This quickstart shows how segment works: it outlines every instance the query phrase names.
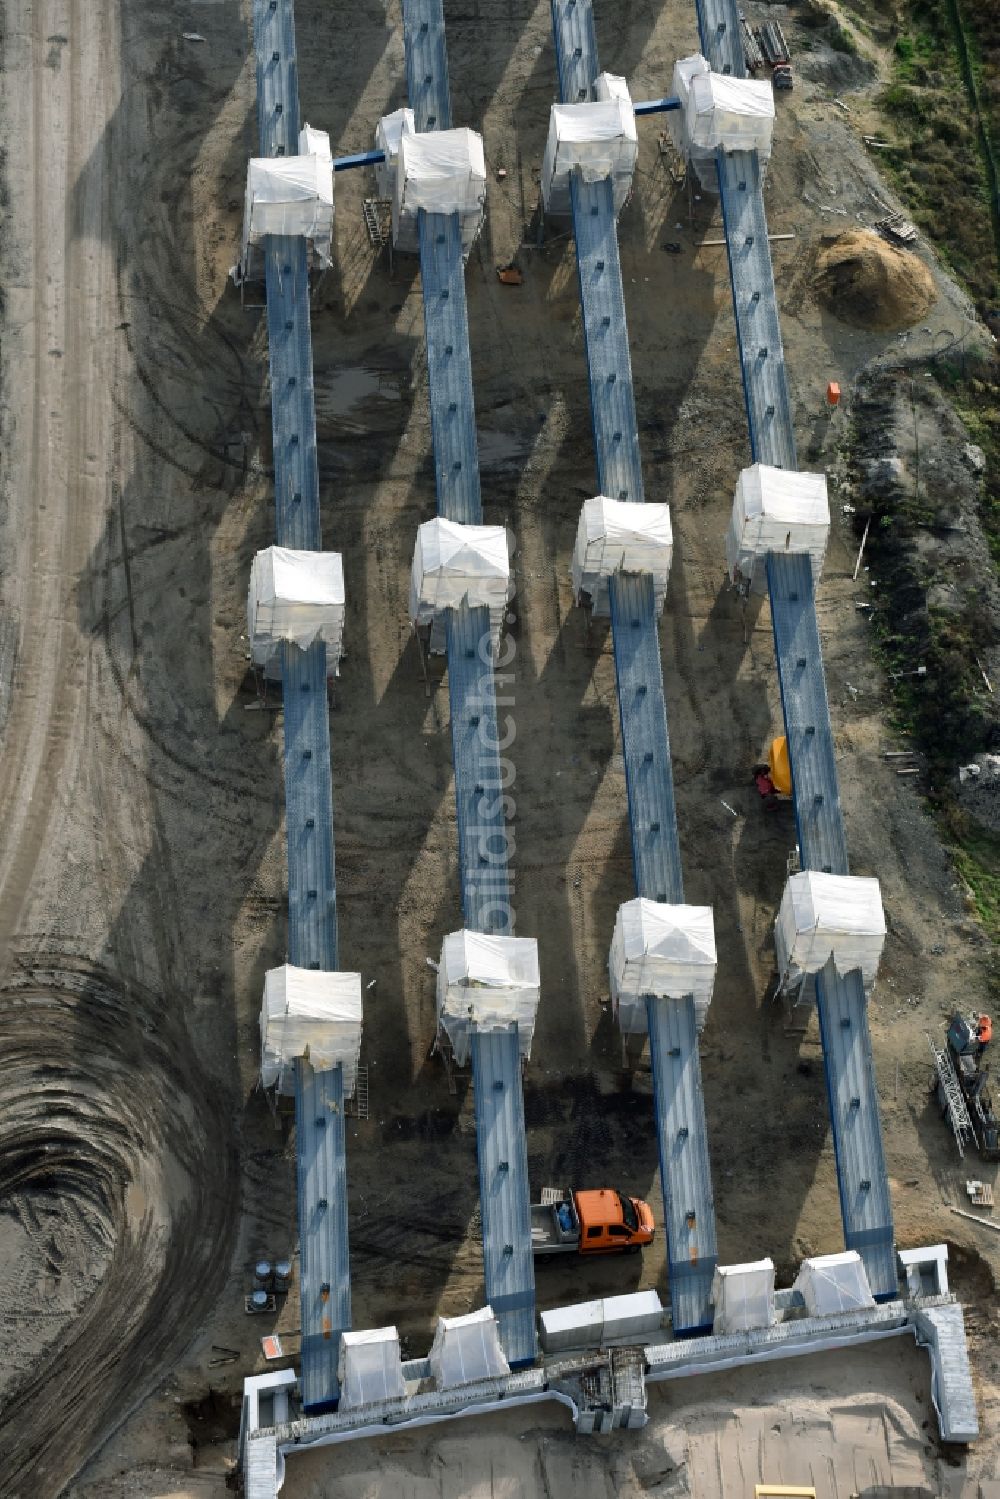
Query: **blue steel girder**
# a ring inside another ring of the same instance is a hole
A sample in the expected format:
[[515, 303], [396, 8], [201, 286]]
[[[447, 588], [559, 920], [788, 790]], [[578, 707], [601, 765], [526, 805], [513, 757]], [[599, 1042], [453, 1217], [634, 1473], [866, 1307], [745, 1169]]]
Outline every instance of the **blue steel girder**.
[[451, 111], [446, 40], [442, 0], [403, 0], [404, 44], [409, 106], [413, 109], [416, 132], [451, 129]]
[[308, 278], [308, 259], [305, 238], [267, 237], [265, 241], [265, 264], [273, 436], [276, 539], [279, 545], [300, 550], [322, 549]]
[[335, 971], [338, 966], [337, 918], [331, 762], [325, 644], [320, 640], [304, 651], [288, 643], [283, 648], [284, 745], [289, 894], [289, 961], [296, 967]]
[[300, 1250], [299, 1273], [302, 1323], [301, 1382], [303, 1405], [308, 1414], [332, 1408], [338, 1400], [338, 1361], [340, 1334], [351, 1326], [343, 1067], [316, 1072], [305, 1058], [297, 1061], [295, 1094], [297, 1185]]
[[610, 578], [611, 620], [636, 887], [638, 895], [651, 900], [676, 904], [684, 901], [682, 872], [652, 575], [618, 573]]
[[419, 243], [433, 449], [438, 511], [443, 518], [462, 524], [482, 524], [481, 491], [460, 223], [458, 215], [429, 214], [419, 211]]
[[712, 1331], [713, 1317], [711, 1301], [712, 1280], [718, 1260], [714, 1203], [694, 1001], [690, 995], [679, 1001], [648, 996], [646, 1004], [666, 1233], [673, 1328], [678, 1336]]
[[261, 158], [297, 154], [299, 127], [299, 100], [293, 0], [254, 0], [254, 42], [256, 65], [259, 151]]
[[599, 492], [612, 499], [642, 502], [644, 493], [633, 384], [611, 179], [587, 184], [575, 173], [571, 179], [570, 189], [582, 313], [586, 347], [591, 409]]
[[584, 102], [592, 98], [592, 86], [599, 72], [598, 57], [591, 0], [551, 0], [551, 7], [560, 95], [560, 101], [565, 104]]
[[499, 745], [507, 742], [506, 718], [503, 736], [498, 729], [496, 681], [490, 646], [490, 613], [487, 607], [470, 608], [466, 602], [446, 614], [449, 688], [463, 918], [467, 929], [500, 936], [513, 936], [509, 854], [510, 837], [503, 812], [507, 803]]
[[503, 1030], [472, 1031], [471, 1048], [478, 1153], [486, 1299], [497, 1318], [504, 1351], [512, 1367], [533, 1362], [536, 1356], [534, 1271], [531, 1241], [530, 1199], [518, 1027], [515, 1023]]
[[695, 0], [698, 21], [701, 50], [713, 71], [739, 78], [746, 78], [746, 66], [741, 33], [739, 8], [735, 0]]

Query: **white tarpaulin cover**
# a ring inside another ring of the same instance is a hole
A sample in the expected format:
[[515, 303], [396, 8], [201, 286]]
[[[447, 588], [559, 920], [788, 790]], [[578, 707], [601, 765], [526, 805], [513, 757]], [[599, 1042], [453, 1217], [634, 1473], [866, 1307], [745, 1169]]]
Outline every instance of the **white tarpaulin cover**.
[[448, 1035], [458, 1066], [463, 1066], [468, 1059], [470, 1027], [487, 1030], [503, 1028], [517, 1022], [521, 1057], [529, 1057], [540, 991], [538, 948], [536, 939], [490, 936], [466, 929], [446, 935], [442, 947], [437, 984], [438, 1019]]
[[672, 529], [668, 504], [620, 501], [601, 496], [586, 500], [581, 511], [572, 563], [572, 579], [575, 598], [579, 599], [581, 592], [589, 594], [594, 615], [605, 616], [610, 612], [608, 579], [616, 570], [632, 573], [648, 572], [653, 575], [655, 606], [658, 613], [663, 609], [672, 557]]
[[875, 1304], [864, 1267], [857, 1251], [847, 1251], [839, 1253], [809, 1258], [803, 1261], [793, 1288], [803, 1296], [807, 1310], [811, 1316], [823, 1316], [873, 1307]]
[[696, 71], [690, 77], [685, 108], [685, 128], [688, 140], [695, 149], [730, 152], [756, 150], [763, 161], [769, 159], [775, 113], [771, 82], [739, 79], [717, 73]]
[[342, 1064], [345, 1099], [353, 1096], [361, 1038], [362, 998], [360, 974], [301, 969], [287, 964], [266, 973], [262, 1008], [260, 1018], [262, 1083], [267, 1088], [277, 1083], [279, 1093], [294, 1091], [294, 1061], [307, 1055], [315, 1070], [326, 1070]]
[[381, 118], [376, 128], [374, 149], [385, 153], [385, 162], [376, 165], [375, 170], [379, 198], [390, 200], [394, 197], [399, 143], [403, 134], [416, 134], [413, 110], [409, 108], [400, 108]]
[[485, 606], [491, 608], [491, 624], [494, 636], [498, 634], [509, 592], [510, 570], [506, 533], [504, 527], [466, 525], [438, 517], [419, 526], [411, 571], [410, 616], [415, 626], [428, 625], [445, 610], [457, 608], [466, 597], [471, 607]]
[[774, 1296], [775, 1269], [772, 1260], [766, 1258], [759, 1261], [715, 1268], [711, 1297], [714, 1307], [713, 1333], [717, 1336], [773, 1326], [775, 1319]]
[[796, 982], [802, 975], [820, 973], [832, 955], [839, 976], [860, 968], [866, 989], [874, 983], [886, 935], [886, 927], [878, 880], [874, 878], [805, 871], [788, 877], [775, 926], [776, 954], [782, 986]]
[[486, 176], [482, 137], [472, 130], [461, 128], [415, 134], [401, 133], [399, 143], [393, 201], [392, 228], [394, 245], [400, 250], [418, 250], [418, 211], [448, 215], [456, 213], [460, 216], [463, 250], [467, 254], [479, 231], [483, 216], [486, 196]]
[[274, 546], [257, 553], [252, 564], [247, 605], [248, 636], [254, 661], [266, 669], [280, 661], [280, 642], [289, 641], [304, 650], [320, 638], [327, 644], [327, 671], [334, 675], [341, 659], [345, 604], [342, 558], [338, 553], [300, 551]]
[[735, 581], [741, 578], [766, 591], [766, 556], [769, 552], [798, 554], [807, 553], [811, 557], [814, 582], [818, 581], [822, 571], [830, 527], [826, 474], [788, 471], [757, 463], [742, 471], [737, 482], [730, 526], [726, 541], [726, 559], [730, 577]]
[[322, 265], [330, 265], [334, 201], [332, 160], [329, 155], [309, 154], [276, 158], [253, 158], [249, 160], [245, 202], [243, 257], [245, 262], [249, 246], [258, 244], [266, 236], [304, 236], [312, 242]]
[[644, 1034], [647, 1028], [645, 1002], [647, 995], [677, 999], [693, 994], [699, 1031], [704, 1025], [713, 990], [717, 964], [712, 907], [661, 903], [640, 897], [622, 904], [618, 910], [609, 958], [611, 996], [620, 1028], [624, 1034]]
[[405, 1392], [398, 1332], [394, 1326], [342, 1333], [339, 1355], [338, 1377], [341, 1388], [340, 1403], [342, 1409], [373, 1405], [404, 1398]]
[[548, 135], [542, 166], [541, 188], [545, 212], [567, 215], [571, 210], [569, 185], [571, 174], [578, 169], [584, 181], [593, 183], [612, 176], [615, 213], [619, 212], [630, 192], [638, 147], [634, 113], [627, 88], [614, 94], [607, 85], [608, 97], [591, 102], [552, 105]]
[[298, 150], [299, 156], [315, 155], [326, 160], [332, 161], [332, 154], [328, 132], [312, 127], [307, 123], [300, 129], [298, 140]]
[[707, 61], [699, 52], [675, 62], [672, 81], [672, 92], [680, 101], [680, 109], [666, 113], [667, 128], [675, 150], [694, 167], [703, 188], [710, 191], [718, 191], [717, 175], [714, 149], [694, 146], [690, 140], [687, 129], [687, 105], [692, 78], [700, 74], [708, 74], [710, 70]]
[[443, 1390], [466, 1384], [507, 1377], [511, 1371], [501, 1346], [496, 1320], [489, 1305], [475, 1312], [451, 1318], [439, 1317], [429, 1360], [431, 1371], [439, 1389]]

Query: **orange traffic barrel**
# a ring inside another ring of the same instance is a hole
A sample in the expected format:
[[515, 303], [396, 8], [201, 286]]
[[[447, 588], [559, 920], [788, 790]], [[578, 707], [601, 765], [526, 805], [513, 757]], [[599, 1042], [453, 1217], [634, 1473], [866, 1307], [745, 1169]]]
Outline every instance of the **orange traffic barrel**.
[[830, 381], [827, 387], [827, 404], [831, 407], [835, 407], [840, 403], [841, 391], [839, 383]]

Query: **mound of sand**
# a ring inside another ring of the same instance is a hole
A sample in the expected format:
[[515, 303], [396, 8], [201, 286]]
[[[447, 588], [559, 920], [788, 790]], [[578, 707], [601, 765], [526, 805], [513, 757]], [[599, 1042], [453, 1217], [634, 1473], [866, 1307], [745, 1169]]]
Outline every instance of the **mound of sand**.
[[891, 330], [909, 327], [925, 315], [937, 298], [931, 274], [920, 259], [910, 252], [894, 247], [873, 232], [865, 230], [851, 230], [840, 235], [831, 243], [820, 249], [815, 262], [813, 285], [818, 301], [840, 320], [853, 325], [883, 330]]

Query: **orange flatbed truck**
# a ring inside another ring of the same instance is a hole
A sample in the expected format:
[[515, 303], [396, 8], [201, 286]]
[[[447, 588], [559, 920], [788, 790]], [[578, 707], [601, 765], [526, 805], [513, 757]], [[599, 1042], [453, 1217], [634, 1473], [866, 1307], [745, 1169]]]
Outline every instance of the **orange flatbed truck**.
[[637, 1251], [652, 1242], [655, 1230], [652, 1210], [646, 1202], [626, 1195], [614, 1189], [571, 1191], [564, 1189], [544, 1188], [541, 1203], [531, 1205], [532, 1251], [536, 1258], [572, 1253], [592, 1255]]

